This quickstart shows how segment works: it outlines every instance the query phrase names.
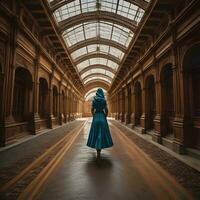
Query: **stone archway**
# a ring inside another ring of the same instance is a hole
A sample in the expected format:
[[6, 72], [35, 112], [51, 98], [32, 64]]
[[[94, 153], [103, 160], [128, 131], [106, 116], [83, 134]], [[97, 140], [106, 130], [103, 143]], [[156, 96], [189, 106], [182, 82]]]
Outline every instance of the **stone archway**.
[[48, 106], [47, 108], [48, 102], [48, 84], [46, 80], [47, 79], [41, 78], [39, 80], [39, 106], [38, 104], [39, 108], [39, 114], [40, 118], [45, 119], [47, 119], [48, 115]]
[[147, 77], [145, 86], [146, 90], [145, 96], [146, 102], [145, 100], [146, 104], [146, 112], [147, 118], [146, 123], [147, 121], [146, 126], [146, 130], [153, 130], [154, 128], [154, 120], [156, 112], [156, 103], [155, 88], [155, 84], [154, 77], [155, 76], [151, 75]]
[[136, 126], [141, 124], [140, 121], [140, 119], [142, 115], [142, 94], [141, 85], [139, 81], [137, 81], [134, 86], [135, 102], [134, 100], [135, 106], [135, 124]]
[[126, 123], [129, 124], [131, 121], [132, 105], [132, 97], [131, 90], [131, 86], [129, 83], [127, 90], [128, 95], [127, 93], [128, 101], [128, 109], [127, 114], [128, 114]]
[[174, 111], [174, 107], [173, 96], [174, 98], [173, 91], [173, 74], [172, 67], [169, 63], [169, 65], [166, 65], [162, 68], [160, 76], [161, 84], [161, 108], [162, 106], [161, 113], [162, 125], [161, 129], [162, 132], [162, 136], [173, 136], [173, 127]]
[[[4, 78], [3, 69], [1, 61], [0, 62], [0, 96], [2, 97], [3, 96], [3, 84]], [[2, 98], [1, 99], [0, 97], [0, 121], [4, 120], [3, 119], [3, 115], [2, 117], [3, 112], [1, 111], [3, 111], [2, 106], [3, 106], [2, 103]]]
[[30, 113], [32, 112], [31, 107], [32, 97], [31, 92], [32, 94], [32, 77], [30, 73], [27, 69], [20, 67], [18, 67], [15, 71], [14, 91], [13, 100], [14, 98], [13, 105], [13, 109], [12, 111], [15, 121], [20, 122], [26, 121], [30, 121]]
[[66, 104], [67, 104], [64, 91], [62, 89], [61, 98], [61, 107], [60, 105], [61, 111], [60, 110], [61, 114], [61, 119], [63, 123], [66, 123], [67, 119], [66, 118]]
[[184, 132], [185, 138], [185, 142], [186, 146], [192, 147], [200, 149], [200, 44], [196, 44], [187, 51], [184, 57], [183, 62], [183, 73], [184, 95], [184, 117], [186, 120], [186, 124]]
[[56, 86], [53, 86], [53, 116], [56, 117], [58, 116], [58, 91]]

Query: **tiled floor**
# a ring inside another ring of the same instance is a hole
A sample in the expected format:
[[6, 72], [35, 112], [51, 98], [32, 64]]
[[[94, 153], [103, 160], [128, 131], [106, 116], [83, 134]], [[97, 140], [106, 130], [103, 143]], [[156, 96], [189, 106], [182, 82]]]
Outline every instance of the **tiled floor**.
[[137, 199], [146, 200], [157, 199], [161, 200], [170, 199], [191, 199], [187, 192], [178, 184], [178, 182], [156, 164], [134, 144], [115, 127], [111, 126], [111, 130], [114, 143], [114, 147], [102, 151], [102, 158], [98, 162], [96, 159], [96, 151], [87, 147], [86, 143], [91, 120], [86, 126], [69, 151], [65, 155], [62, 161], [51, 176], [48, 179], [41, 191], [39, 198], [41, 200], [120, 200], [130, 200]]

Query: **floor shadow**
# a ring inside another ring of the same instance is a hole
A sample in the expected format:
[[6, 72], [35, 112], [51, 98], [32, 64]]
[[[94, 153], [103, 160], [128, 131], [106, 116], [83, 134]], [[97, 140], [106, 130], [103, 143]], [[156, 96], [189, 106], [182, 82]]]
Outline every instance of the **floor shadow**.
[[104, 155], [101, 155], [101, 158], [99, 159], [98, 160], [94, 154], [91, 158], [89, 158], [87, 163], [86, 164], [86, 170], [87, 170], [91, 171], [92, 169], [101, 170], [106, 169], [108, 170], [112, 168], [113, 164], [111, 158], [108, 157]]

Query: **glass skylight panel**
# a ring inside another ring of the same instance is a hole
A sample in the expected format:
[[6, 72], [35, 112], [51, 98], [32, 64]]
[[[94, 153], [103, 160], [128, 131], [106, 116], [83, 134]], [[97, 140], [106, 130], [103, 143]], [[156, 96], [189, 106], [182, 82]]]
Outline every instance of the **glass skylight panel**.
[[84, 23], [84, 25], [85, 35], [86, 39], [97, 37], [97, 33], [98, 35], [97, 30], [97, 22], [91, 22], [87, 23]]
[[89, 66], [94, 65], [104, 65], [109, 67], [115, 70], [117, 70], [117, 69], [119, 65], [116, 63], [110, 60], [104, 58], [100, 58], [96, 57], [98, 58], [92, 58], [84, 61], [78, 64], [77, 65], [78, 71], [80, 71]]
[[96, 11], [96, 0], [81, 0], [82, 13]]
[[87, 54], [87, 49], [88, 48], [85, 47], [81, 48], [71, 53], [72, 58], [75, 59], [79, 57], [80, 56], [84, 56], [82, 55]]
[[114, 47], [110, 47], [109, 52], [112, 56], [113, 55], [121, 60], [124, 55], [124, 53], [120, 50]]
[[90, 75], [95, 74], [97, 73], [98, 74], [103, 74], [109, 76], [111, 78], [115, 77], [113, 76], [115, 75], [111, 72], [103, 69], [93, 69], [89, 70], [82, 74], [81, 77], [83, 80], [86, 76]]
[[63, 37], [66, 42], [67, 46], [71, 46], [77, 43], [78, 42], [83, 41], [85, 39], [84, 36], [84, 30], [82, 25], [79, 25], [75, 26], [63, 32]]
[[86, 84], [90, 81], [95, 80], [102, 80], [108, 82], [110, 85], [111, 81], [112, 80], [102, 77], [93, 77], [86, 79], [84, 82], [84, 84]]
[[108, 24], [104, 23], [100, 23], [100, 29], [99, 34], [100, 38], [110, 39], [112, 34], [112, 26]]
[[108, 53], [109, 51], [109, 46], [107, 45], [99, 45], [100, 52]]
[[139, 9], [136, 15], [135, 20], [135, 21], [139, 23], [140, 22], [142, 17], [143, 17], [144, 13], [144, 10], [140, 9]]
[[89, 70], [87, 71], [81, 75], [82, 80], [83, 79], [89, 75], [91, 74], [91, 70]]
[[111, 68], [116, 70], [118, 68], [118, 64], [110, 60], [107, 61], [107, 66]]
[[64, 5], [56, 10], [54, 13], [55, 16], [57, 20], [57, 22], [59, 22], [71, 17], [75, 16], [79, 14], [81, 14], [81, 10], [79, 0], [74, 0], [76, 1], [73, 1]]
[[114, 74], [112, 72], [105, 70], [105, 75], [110, 76], [112, 79], [114, 76]]
[[102, 0], [101, 3], [101, 10], [109, 12], [111, 12], [115, 13], [117, 8], [117, 0]]
[[88, 53], [89, 53], [97, 51], [97, 44], [93, 44], [95, 45], [88, 45], [87, 47]]
[[130, 19], [131, 20], [138, 22], [141, 20], [141, 17], [137, 17], [140, 15], [136, 14], [139, 12], [144, 13], [144, 10], [135, 5], [134, 4], [124, 0], [119, 0], [119, 4], [118, 1], [118, 0], [102, 0], [101, 3], [101, 10], [104, 11], [115, 13], [117, 13], [117, 14]]
[[86, 60], [82, 62], [78, 64], [77, 65], [78, 71], [81, 71], [82, 70], [90, 65], [89, 60]]
[[95, 45], [89, 45], [85, 47], [79, 49], [71, 53], [72, 58], [74, 59], [78, 59], [78, 57], [80, 57], [84, 55], [87, 55], [89, 53], [101, 53], [114, 56], [115, 57], [120, 59], [121, 60], [124, 54], [122, 51], [114, 47], [111, 47], [107, 45], [97, 44], [93, 44]]

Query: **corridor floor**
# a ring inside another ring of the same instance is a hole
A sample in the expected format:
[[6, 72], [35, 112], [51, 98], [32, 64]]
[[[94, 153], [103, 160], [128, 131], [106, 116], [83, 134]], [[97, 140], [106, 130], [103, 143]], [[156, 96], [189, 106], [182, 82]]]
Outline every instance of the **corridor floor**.
[[153, 161], [124, 135], [114, 125], [110, 124], [114, 144], [113, 148], [103, 150], [101, 160], [96, 160], [96, 151], [87, 147], [86, 143], [91, 122], [91, 119], [86, 125], [69, 150], [64, 156], [62, 160], [58, 165], [55, 170], [48, 178], [40, 190], [38, 199], [43, 200], [114, 200], [132, 200], [137, 199], [146, 200], [157, 199], [161, 200], [170, 199], [192, 199], [192, 197], [166, 172]]

